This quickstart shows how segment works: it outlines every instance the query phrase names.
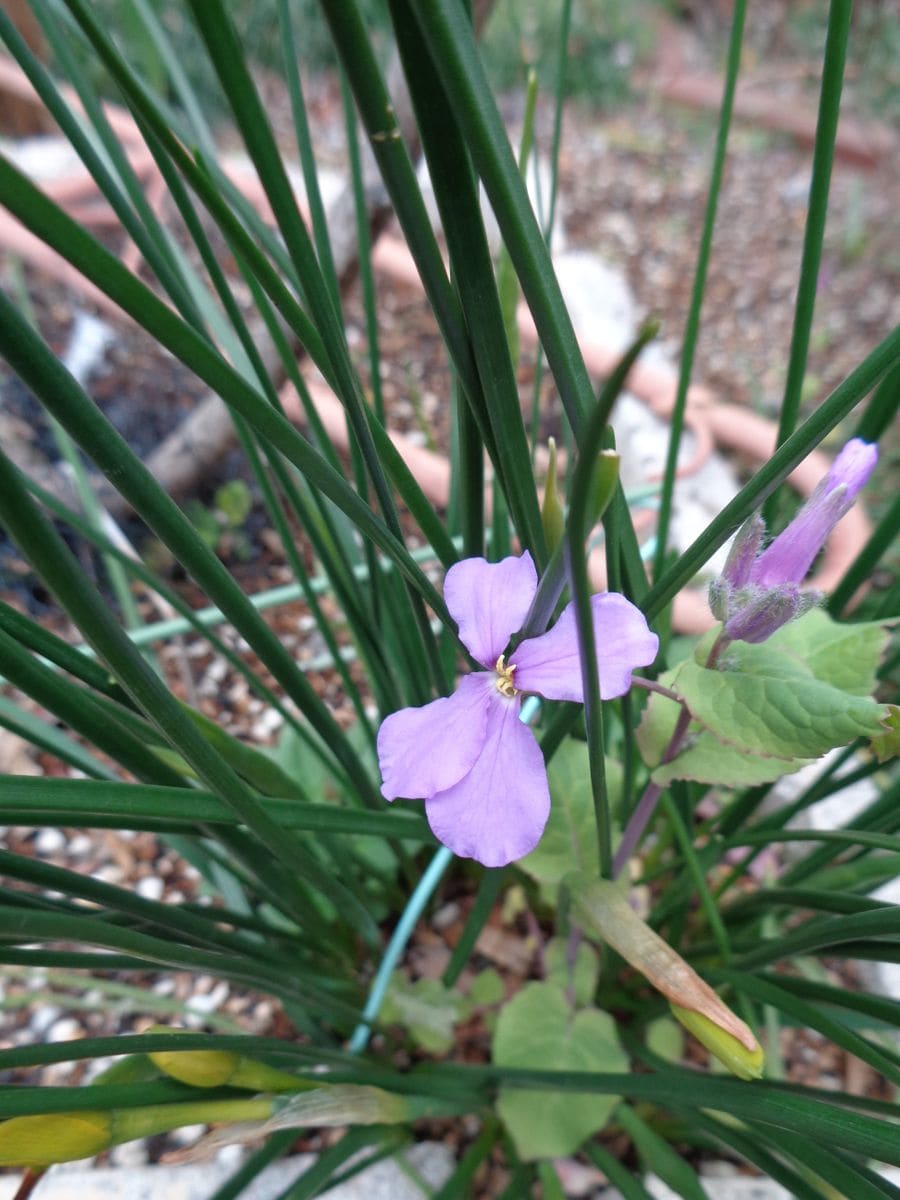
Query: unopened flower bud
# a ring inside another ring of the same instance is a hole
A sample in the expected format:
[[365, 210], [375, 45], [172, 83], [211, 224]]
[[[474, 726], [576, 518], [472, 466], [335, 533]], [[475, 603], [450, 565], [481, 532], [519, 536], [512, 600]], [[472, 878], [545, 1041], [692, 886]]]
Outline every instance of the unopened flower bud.
[[735, 589], [744, 587], [749, 581], [752, 569], [761, 549], [766, 530], [765, 523], [760, 515], [754, 513], [737, 532], [731, 547], [722, 574], [722, 579]]
[[15, 1117], [0, 1123], [0, 1165], [21, 1167], [40, 1168], [63, 1162], [74, 1161], [94, 1156], [112, 1145], [112, 1117], [108, 1113], [85, 1111], [34, 1115]]
[[541, 514], [543, 528], [548, 550], [552, 553], [563, 539], [565, 528], [565, 517], [558, 487], [557, 464], [557, 449], [555, 439], [551, 437], [548, 441], [549, 457]]
[[732, 596], [732, 610], [735, 615], [726, 620], [724, 632], [728, 638], [755, 644], [765, 641], [782, 626], [815, 606], [821, 598], [821, 594], [813, 591], [803, 592], [794, 584], [785, 584], [771, 589], [750, 587]]
[[788, 526], [760, 553], [765, 527], [760, 516], [751, 517], [737, 534], [721, 577], [709, 586], [709, 603], [714, 614], [724, 625], [724, 632], [727, 639], [761, 643], [783, 625], [801, 615], [820, 600], [815, 592], [800, 593], [800, 585], [830, 533], [847, 512], [874, 469], [878, 456], [877, 447], [856, 438], [847, 443], [824, 478]]
[[[258, 1092], [275, 1092], [298, 1091], [317, 1086], [316, 1084], [233, 1052], [215, 1049], [182, 1051], [172, 1050], [151, 1052], [148, 1056], [156, 1067], [172, 1078], [193, 1087], [212, 1088], [226, 1085]], [[150, 1029], [149, 1033], [180, 1033], [186, 1031], [157, 1026]]]
[[762, 1078], [764, 1067], [764, 1051], [759, 1044], [751, 1051], [743, 1042], [702, 1013], [681, 1007], [673, 1003], [669, 1006], [677, 1020], [733, 1074], [739, 1078], [747, 1081]]
[[234, 1052], [215, 1050], [193, 1050], [191, 1051], [166, 1051], [152, 1052], [148, 1055], [157, 1068], [172, 1078], [191, 1086], [202, 1088], [214, 1088], [230, 1083], [241, 1058]]

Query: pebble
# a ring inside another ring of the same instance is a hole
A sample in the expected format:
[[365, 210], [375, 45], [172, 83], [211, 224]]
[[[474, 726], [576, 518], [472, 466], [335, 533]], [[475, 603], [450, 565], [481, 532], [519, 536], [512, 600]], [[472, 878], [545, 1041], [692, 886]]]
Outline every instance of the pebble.
[[156, 901], [160, 900], [163, 894], [164, 886], [162, 879], [157, 876], [149, 875], [138, 880], [135, 889], [136, 893], [140, 896], [145, 899]]
[[50, 856], [58, 853], [65, 847], [66, 839], [62, 831], [54, 827], [48, 827], [40, 830], [36, 836], [34, 844], [37, 852], [43, 856]]
[[46, 1034], [46, 1040], [52, 1043], [70, 1041], [77, 1039], [82, 1035], [82, 1027], [76, 1019], [71, 1017], [65, 1017], [51, 1025]]
[[210, 991], [194, 995], [187, 1001], [186, 1008], [196, 1013], [207, 1014], [219, 1008], [229, 996], [229, 989], [227, 984], [221, 982]]
[[62, 1012], [58, 1006], [48, 1004], [36, 1008], [30, 1019], [29, 1026], [31, 1031], [37, 1039], [42, 1039], [49, 1029], [60, 1016]]

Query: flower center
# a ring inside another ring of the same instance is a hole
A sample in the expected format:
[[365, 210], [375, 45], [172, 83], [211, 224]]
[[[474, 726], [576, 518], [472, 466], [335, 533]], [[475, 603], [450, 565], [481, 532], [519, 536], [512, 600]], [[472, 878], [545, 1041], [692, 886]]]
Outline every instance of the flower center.
[[496, 681], [497, 690], [505, 697], [512, 698], [517, 694], [517, 690], [514, 685], [514, 673], [517, 665], [513, 664], [506, 665], [503, 654], [498, 658], [495, 668], [498, 677]]

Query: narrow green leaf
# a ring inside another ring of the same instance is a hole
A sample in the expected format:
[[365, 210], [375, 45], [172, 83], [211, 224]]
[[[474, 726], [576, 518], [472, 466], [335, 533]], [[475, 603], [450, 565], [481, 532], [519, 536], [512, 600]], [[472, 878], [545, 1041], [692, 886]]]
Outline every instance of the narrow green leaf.
[[[190, 805], [185, 804], [185, 788], [144, 786], [110, 781], [48, 778], [7, 775], [0, 776], [5, 814], [7, 809], [25, 824], [90, 824], [96, 820], [115, 828], [142, 828], [144, 821], [158, 821], [168, 828], [184, 830], [204, 825], [233, 825], [241, 820], [223, 800], [204, 790], [190, 789]], [[434, 843], [423, 816], [396, 807], [390, 811], [371, 811], [336, 807], [332, 804], [312, 804], [284, 798], [263, 798], [258, 803], [280, 827], [317, 832], [386, 837]]]

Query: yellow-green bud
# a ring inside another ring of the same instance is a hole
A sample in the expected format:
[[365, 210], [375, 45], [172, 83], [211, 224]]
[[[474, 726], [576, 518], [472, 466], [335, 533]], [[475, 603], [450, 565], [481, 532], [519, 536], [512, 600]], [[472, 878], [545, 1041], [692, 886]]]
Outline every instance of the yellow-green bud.
[[240, 1056], [234, 1052], [217, 1050], [196, 1050], [192, 1051], [168, 1051], [150, 1052], [149, 1057], [157, 1068], [178, 1081], [194, 1087], [207, 1088], [223, 1086], [231, 1081], [240, 1062]]
[[588, 524], [590, 528], [599, 521], [615, 495], [619, 477], [620, 457], [614, 449], [599, 451], [591, 483], [591, 493]]
[[563, 539], [565, 528], [565, 516], [558, 488], [557, 467], [557, 451], [555, 439], [551, 437], [548, 441], [549, 457], [541, 514], [543, 528], [548, 549], [552, 553]]
[[758, 1042], [754, 1050], [749, 1050], [739, 1039], [703, 1014], [670, 1003], [671, 1011], [678, 1021], [733, 1074], [743, 1080], [759, 1079], [763, 1076], [764, 1062], [764, 1052]]
[[[299, 1091], [320, 1086], [321, 1081], [306, 1080], [278, 1070], [264, 1063], [249, 1059], [235, 1052], [218, 1050], [198, 1050], [184, 1051], [168, 1050], [148, 1053], [148, 1057], [159, 1070], [182, 1083], [199, 1088], [212, 1088], [226, 1085], [258, 1092], [282, 1092]], [[147, 1033], [185, 1033], [185, 1030], [154, 1026]]]
[[15, 1117], [0, 1123], [0, 1165], [22, 1167], [39, 1168], [90, 1157], [110, 1147], [112, 1143], [112, 1118], [108, 1113], [84, 1111], [35, 1115]]

